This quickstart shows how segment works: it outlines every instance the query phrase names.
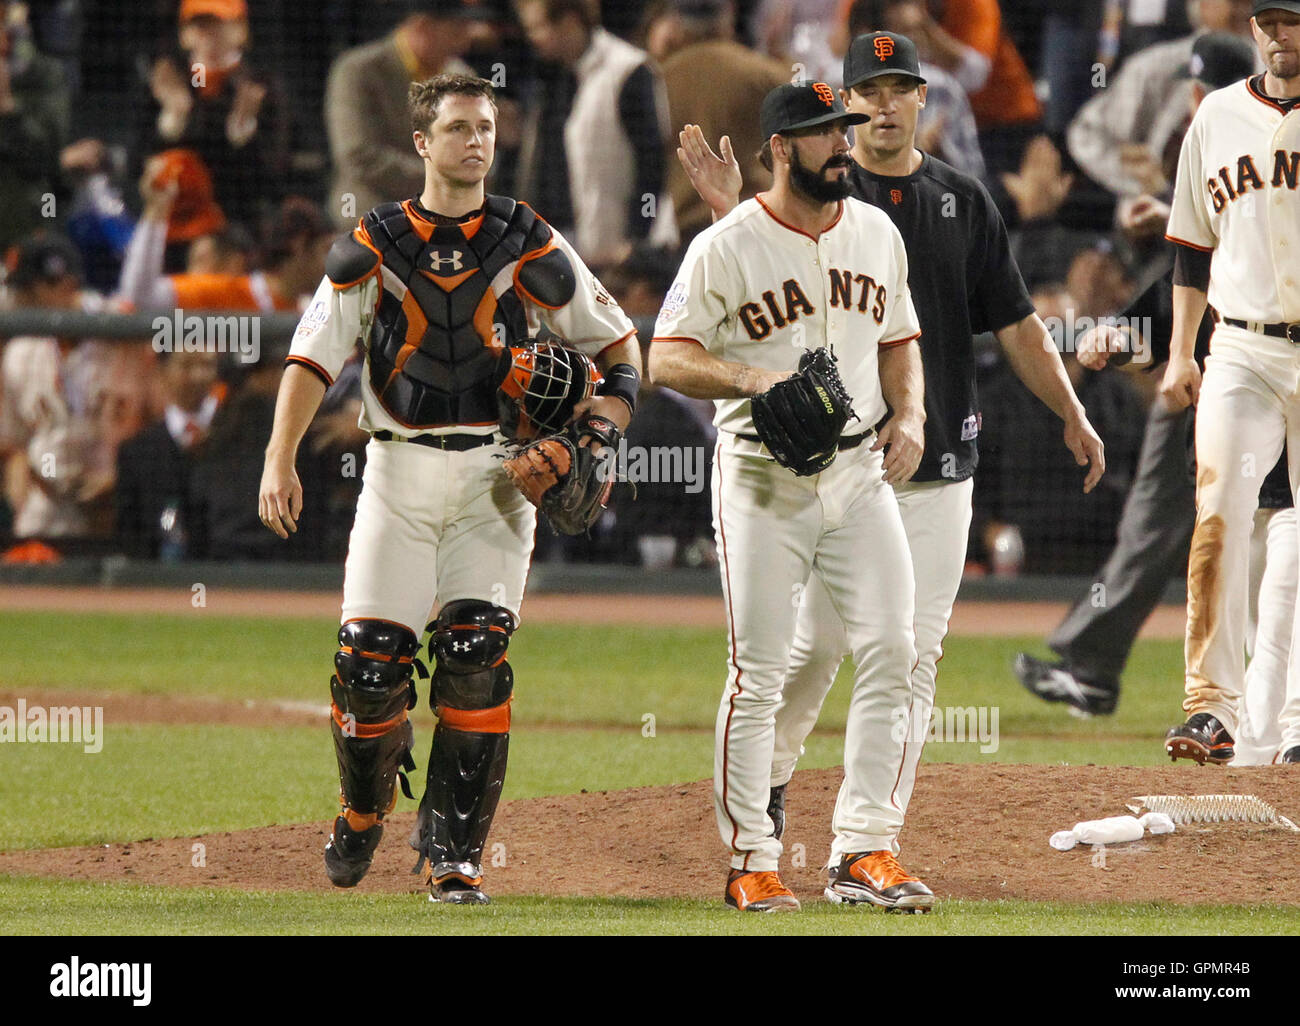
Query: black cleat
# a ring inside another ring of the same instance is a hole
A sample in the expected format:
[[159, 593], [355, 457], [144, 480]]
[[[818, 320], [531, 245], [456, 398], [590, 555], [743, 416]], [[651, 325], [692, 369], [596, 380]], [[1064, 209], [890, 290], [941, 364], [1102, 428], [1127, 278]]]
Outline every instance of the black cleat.
[[783, 834], [785, 826], [785, 794], [786, 784], [771, 787], [769, 803], [767, 812], [773, 823], [774, 828], [773, 835], [776, 839], [780, 840]]
[[1289, 748], [1280, 755], [1280, 764], [1300, 764], [1300, 744]]
[[1205, 713], [1199, 713], [1190, 717], [1185, 724], [1170, 729], [1166, 735], [1165, 748], [1173, 761], [1183, 758], [1193, 760], [1199, 764], [1209, 763], [1219, 765], [1229, 763], [1235, 755], [1234, 740], [1216, 717]]
[[1083, 680], [1063, 662], [1050, 663], [1025, 653], [1018, 653], [1012, 668], [1024, 687], [1038, 697], [1049, 702], [1061, 702], [1068, 706], [1072, 714], [1086, 717], [1112, 714], [1117, 706], [1119, 689], [1117, 683]]
[[476, 867], [466, 863], [440, 863], [430, 875], [430, 901], [436, 903], [474, 905], [487, 905], [491, 899], [481, 890], [482, 878]]
[[333, 831], [324, 851], [325, 868], [331, 882], [337, 887], [352, 887], [357, 885], [366, 874], [383, 833], [383, 827], [378, 823], [364, 831], [354, 831], [342, 815], [334, 821]]

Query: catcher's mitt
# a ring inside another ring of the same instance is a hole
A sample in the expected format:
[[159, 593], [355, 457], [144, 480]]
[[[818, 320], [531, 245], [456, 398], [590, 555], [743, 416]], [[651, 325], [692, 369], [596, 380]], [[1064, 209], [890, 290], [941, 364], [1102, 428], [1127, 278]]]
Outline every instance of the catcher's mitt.
[[[599, 517], [609, 496], [615, 477], [613, 462], [621, 433], [615, 424], [606, 418], [588, 414], [561, 433], [546, 437], [520, 447], [504, 464], [507, 475], [524, 496], [545, 514], [554, 528], [562, 534], [579, 535], [587, 531]], [[581, 442], [586, 437], [593, 438], [600, 448], [584, 446]]]
[[825, 470], [835, 459], [842, 430], [850, 418], [858, 419], [852, 408], [852, 401], [839, 376], [834, 355], [826, 347], [806, 352], [801, 356], [797, 372], [751, 400], [752, 417], [758, 436], [779, 464], [791, 470], [798, 476], [808, 476]]

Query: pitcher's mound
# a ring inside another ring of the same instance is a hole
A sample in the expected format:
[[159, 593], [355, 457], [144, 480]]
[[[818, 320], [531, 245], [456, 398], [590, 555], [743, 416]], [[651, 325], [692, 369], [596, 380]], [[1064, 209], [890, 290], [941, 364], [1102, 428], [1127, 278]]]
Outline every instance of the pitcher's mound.
[[[1241, 823], [1185, 825], [1172, 834], [1106, 848], [1104, 856], [1084, 846], [1063, 854], [1049, 847], [1048, 836], [1081, 820], [1125, 814], [1124, 802], [1137, 794], [1254, 793], [1292, 819], [1300, 818], [1300, 772], [1290, 767], [1223, 769], [1180, 764], [1167, 768], [1142, 768], [923, 764], [902, 840], [901, 864], [928, 883], [940, 898], [1058, 900], [1087, 902], [1266, 903], [1300, 904], [1300, 835], [1283, 828]], [[493, 895], [668, 897], [721, 898], [728, 864], [715, 824], [710, 782], [513, 801], [502, 804], [485, 855], [486, 890]], [[139, 841], [109, 846], [19, 851], [0, 854], [0, 872], [154, 884], [262, 889], [330, 890], [320, 859], [329, 823], [275, 826], [202, 837]], [[783, 876], [801, 899], [819, 898], [830, 841], [830, 821], [842, 771], [820, 770], [797, 773], [788, 790]], [[416, 858], [407, 844], [414, 813], [391, 816], [383, 843], [359, 892], [422, 892], [418, 878], [408, 873]]]

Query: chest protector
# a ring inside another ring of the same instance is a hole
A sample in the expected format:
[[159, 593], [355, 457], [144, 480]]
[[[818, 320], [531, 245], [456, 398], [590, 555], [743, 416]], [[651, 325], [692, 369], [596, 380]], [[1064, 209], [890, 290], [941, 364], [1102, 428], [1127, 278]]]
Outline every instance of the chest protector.
[[414, 429], [498, 422], [497, 388], [509, 365], [509, 348], [529, 337], [525, 300], [552, 310], [566, 305], [575, 293], [575, 271], [569, 258], [555, 246], [552, 229], [530, 208], [507, 197], [488, 196], [479, 217], [454, 225], [436, 225], [415, 213], [410, 202], [382, 204], [366, 214], [358, 228], [332, 248], [326, 271], [337, 288], [351, 287], [373, 273], [379, 273], [380, 299], [367, 344], [370, 384], [381, 405], [397, 421]]

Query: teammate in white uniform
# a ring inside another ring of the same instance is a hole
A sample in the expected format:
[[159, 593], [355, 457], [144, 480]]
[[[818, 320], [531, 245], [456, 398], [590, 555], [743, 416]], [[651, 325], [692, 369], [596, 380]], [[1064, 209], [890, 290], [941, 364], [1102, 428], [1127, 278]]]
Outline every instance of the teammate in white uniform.
[[[872, 119], [856, 130], [849, 177], [850, 194], [883, 211], [902, 236], [909, 259], [909, 285], [922, 329], [920, 344], [925, 382], [925, 450], [917, 472], [910, 480], [892, 479], [914, 563], [916, 604], [914, 625], [917, 660], [912, 672], [913, 702], [905, 721], [905, 761], [893, 798], [905, 812], [930, 722], [943, 643], [964, 568], [981, 416], [976, 395], [973, 334], [994, 331], [1018, 377], [1063, 420], [1063, 441], [1082, 467], [1084, 491], [1092, 490], [1104, 471], [1104, 450], [1072, 388], [1056, 349], [1033, 307], [1010, 248], [1005, 226], [984, 185], [915, 147], [916, 125], [927, 95], [915, 46], [906, 36], [877, 31], [854, 38], [844, 60], [845, 108]], [[784, 791], [848, 647], [834, 606], [815, 579], [804, 591], [782, 701], [776, 713], [776, 737], [769, 810], [778, 838], [784, 826]], [[685, 128], [679, 153], [688, 174], [718, 218], [734, 208], [740, 189], [740, 172], [724, 136], [721, 159], [711, 151], [696, 125]]]
[[[847, 197], [848, 127], [866, 118], [848, 114], [825, 83], [803, 83], [775, 88], [764, 100], [760, 121], [774, 173], [773, 189], [741, 204], [694, 240], [661, 309], [649, 356], [654, 380], [691, 397], [716, 399], [719, 434], [713, 481], [714, 517], [729, 624], [730, 666], [716, 725], [715, 805], [720, 832], [732, 855], [725, 900], [735, 908], [764, 911], [799, 907], [777, 873], [782, 847], [766, 811], [774, 741], [773, 716], [780, 701], [800, 593], [816, 578], [844, 623], [857, 671], [845, 747], [845, 778], [834, 813], [832, 856], [840, 872], [827, 897], [916, 910], [929, 909], [934, 895], [896, 863], [896, 839], [904, 817], [892, 797], [904, 749], [892, 725], [910, 702], [909, 671], [914, 660], [912, 564], [890, 481], [910, 478], [921, 456], [924, 414], [917, 322], [907, 285], [907, 259], [899, 233], [881, 212]], [[860, 420], [848, 422], [835, 463], [819, 474], [799, 478], [771, 460], [755, 434], [748, 401], [794, 370], [805, 349], [830, 348]], [[886, 416], [886, 400], [895, 414], [878, 436], [870, 429]]]
[[329, 254], [327, 273], [296, 331], [280, 391], [259, 500], [261, 519], [282, 538], [295, 529], [303, 494], [293, 466], [296, 449], [327, 387], [361, 338], [367, 344], [360, 426], [372, 433], [346, 565], [337, 672], [330, 682], [342, 808], [325, 853], [326, 872], [337, 886], [354, 886], [365, 875], [393, 804], [401, 768], [413, 768], [408, 710], [416, 701], [413, 675], [420, 636], [435, 605], [429, 649], [434, 666], [429, 699], [438, 716], [414, 846], [430, 864], [431, 899], [453, 903], [484, 904], [479, 861], [504, 779], [513, 677], [505, 652], [518, 620], [535, 526], [535, 510], [502, 472], [498, 398], [503, 347], [520, 343], [545, 325], [630, 387], [577, 405], [627, 427], [641, 363], [632, 325], [567, 243], [523, 203], [485, 194], [484, 181], [493, 160], [496, 109], [490, 84], [473, 76], [443, 75], [411, 87], [415, 148], [425, 162], [425, 187], [419, 198], [375, 207]]
[[[1219, 764], [1232, 760], [1243, 681], [1250, 537], [1260, 482], [1288, 443], [1292, 492], [1300, 478], [1300, 253], [1300, 110], [1300, 0], [1256, 0], [1251, 26], [1267, 71], [1260, 75], [1208, 95], [1201, 105], [1183, 142], [1167, 238], [1178, 244], [1171, 357], [1160, 389], [1175, 409], [1196, 403], [1197, 511], [1188, 574], [1184, 724], [1169, 730], [1165, 744], [1169, 756]], [[1208, 302], [1218, 316], [1203, 379], [1193, 358], [1194, 335]], [[1296, 676], [1298, 646], [1291, 645], [1290, 676]]]

